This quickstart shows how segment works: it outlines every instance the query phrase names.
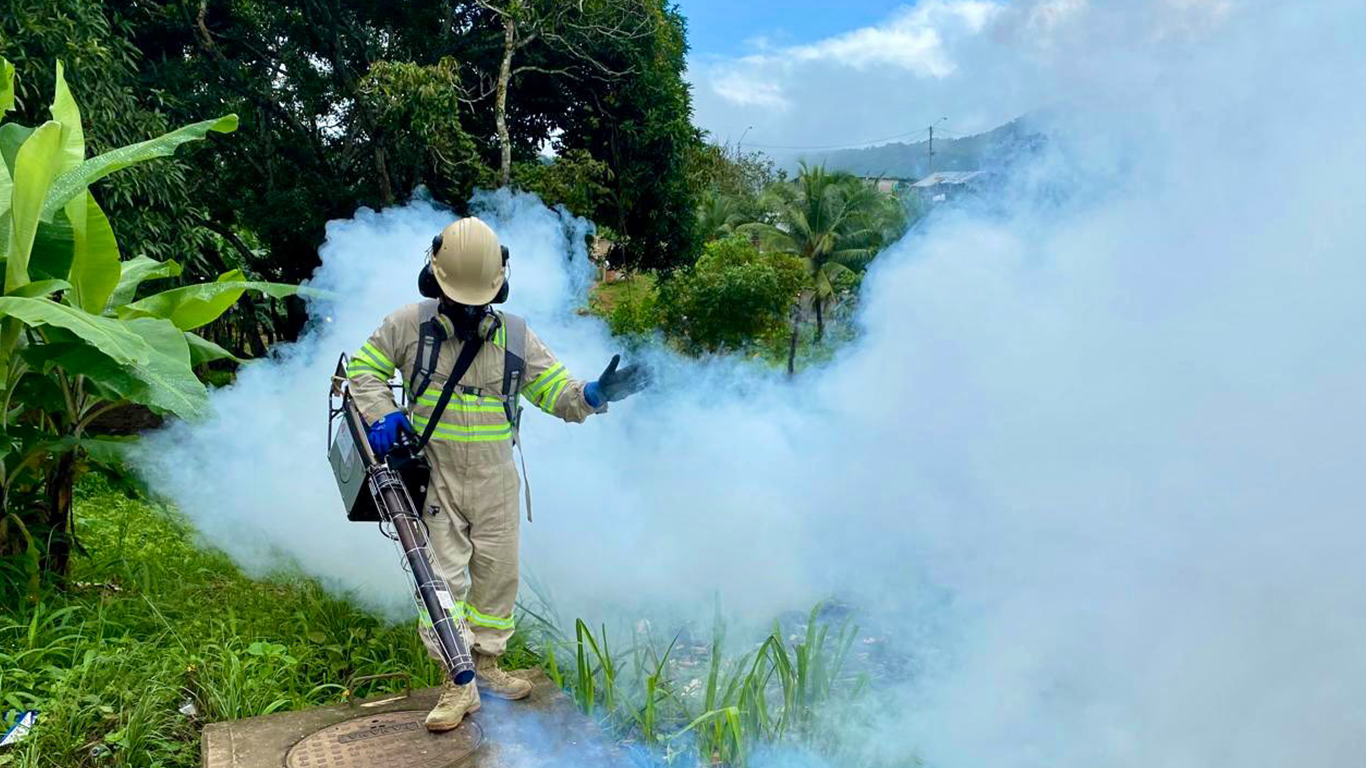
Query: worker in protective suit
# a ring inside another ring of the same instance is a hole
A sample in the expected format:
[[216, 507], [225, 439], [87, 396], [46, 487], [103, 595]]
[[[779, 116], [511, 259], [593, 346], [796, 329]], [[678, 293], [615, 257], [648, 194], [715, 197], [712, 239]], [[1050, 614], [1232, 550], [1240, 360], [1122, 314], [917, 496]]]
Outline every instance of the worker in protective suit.
[[[475, 658], [477, 683], [485, 693], [508, 699], [522, 699], [531, 693], [531, 684], [500, 669], [497, 662], [514, 630], [513, 610], [518, 586], [519, 478], [512, 459], [521, 398], [562, 420], [578, 423], [646, 386], [647, 374], [640, 366], [619, 367], [616, 355], [596, 382], [575, 380], [519, 317], [490, 308], [507, 297], [507, 253], [488, 224], [472, 216], [450, 224], [433, 242], [428, 265], [419, 281], [423, 293], [436, 298], [403, 307], [387, 317], [354, 357], [348, 369], [351, 392], [369, 428], [368, 440], [378, 456], [386, 454], [404, 435], [428, 435], [425, 453], [432, 470], [425, 506], [432, 549], [455, 600], [455, 619], [465, 619], [461, 629]], [[456, 686], [449, 682], [438, 703], [425, 719], [428, 730], [443, 731], [457, 727], [465, 715], [480, 708], [477, 685]], [[411, 410], [406, 413], [397, 407], [388, 383], [396, 371], [403, 375]], [[431, 656], [440, 660], [429, 616], [419, 616], [419, 629]], [[439, 415], [435, 413], [448, 379], [461, 362], [467, 365]], [[461, 360], [461, 352], [470, 343], [478, 346], [472, 358]]]

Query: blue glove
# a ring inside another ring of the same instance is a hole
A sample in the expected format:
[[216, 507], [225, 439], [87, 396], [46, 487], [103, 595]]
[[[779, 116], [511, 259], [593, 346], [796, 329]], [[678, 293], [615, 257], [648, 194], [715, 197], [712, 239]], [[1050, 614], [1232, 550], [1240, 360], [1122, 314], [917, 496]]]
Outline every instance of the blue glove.
[[651, 383], [650, 371], [642, 365], [629, 365], [619, 370], [620, 354], [614, 356], [598, 380], [588, 383], [584, 390], [584, 397], [590, 407], [597, 409], [609, 402], [616, 402], [640, 391]]
[[401, 411], [396, 411], [387, 415], [370, 426], [368, 432], [368, 441], [377, 458], [381, 458], [389, 452], [397, 442], [402, 431], [413, 433], [413, 427], [405, 414]]

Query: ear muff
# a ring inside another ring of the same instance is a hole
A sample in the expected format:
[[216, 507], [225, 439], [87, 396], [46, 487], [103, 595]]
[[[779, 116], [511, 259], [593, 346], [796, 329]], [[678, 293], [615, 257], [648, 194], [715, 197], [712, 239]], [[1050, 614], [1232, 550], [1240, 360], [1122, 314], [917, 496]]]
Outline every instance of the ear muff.
[[441, 290], [433, 272], [430, 262], [424, 265], [419, 274], [417, 283], [419, 293], [422, 297], [430, 299], [440, 299], [442, 296]]
[[490, 303], [495, 304], [505, 303], [509, 296], [510, 271], [508, 267], [510, 256], [510, 252], [507, 246], [500, 245], [502, 259], [502, 263], [504, 268], [504, 281], [499, 291]]
[[430, 299], [439, 299], [443, 296], [432, 269], [432, 260], [440, 248], [442, 241], [442, 236], [439, 232], [433, 239], [428, 255], [428, 258], [419, 274], [417, 283], [419, 293], [422, 297]]

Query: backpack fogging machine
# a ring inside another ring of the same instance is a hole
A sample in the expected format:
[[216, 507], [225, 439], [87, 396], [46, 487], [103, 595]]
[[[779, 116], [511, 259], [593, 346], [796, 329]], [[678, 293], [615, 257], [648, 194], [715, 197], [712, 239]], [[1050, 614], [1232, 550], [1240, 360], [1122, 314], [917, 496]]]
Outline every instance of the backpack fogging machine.
[[329, 459], [351, 522], [378, 522], [381, 532], [396, 544], [402, 555], [401, 564], [414, 584], [416, 605], [430, 618], [443, 664], [455, 685], [468, 685], [475, 677], [475, 667], [459, 626], [460, 620], [452, 615], [454, 604], [446, 581], [431, 551], [426, 525], [420, 513], [430, 476], [430, 467], [409, 436], [382, 459], [376, 458], [368, 442], [365, 423], [350, 393], [346, 370], [349, 358], [343, 353], [333, 378], [329, 398]]

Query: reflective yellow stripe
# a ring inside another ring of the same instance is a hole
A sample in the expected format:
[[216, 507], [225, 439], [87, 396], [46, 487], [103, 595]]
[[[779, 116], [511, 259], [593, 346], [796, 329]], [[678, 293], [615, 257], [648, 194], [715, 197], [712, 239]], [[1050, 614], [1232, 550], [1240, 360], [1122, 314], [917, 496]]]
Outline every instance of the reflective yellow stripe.
[[[466, 606], [465, 602], [456, 602], [450, 612], [451, 617], [457, 620], [465, 618]], [[429, 629], [433, 627], [433, 623], [425, 609], [419, 606], [418, 615], [418, 620], [421, 627]]]
[[566, 374], [560, 381], [553, 386], [552, 390], [548, 391], [540, 405], [541, 409], [546, 413], [553, 414], [556, 405], [560, 396], [569, 383], [568, 375]]
[[[451, 410], [463, 412], [478, 412], [503, 413], [504, 409], [501, 402], [495, 401], [491, 404], [478, 404], [462, 402], [457, 402], [452, 397], [452, 401], [447, 404], [447, 410]], [[438, 403], [438, 397], [418, 397], [415, 402], [420, 405], [435, 408]]]
[[[510, 439], [511, 435], [511, 424], [505, 420], [500, 423], [483, 425], [456, 426], [438, 422], [432, 434], [432, 439], [459, 442], [489, 442]], [[413, 419], [414, 426], [424, 432], [430, 418], [414, 414]]]
[[514, 618], [510, 616], [503, 618], [496, 617], [481, 613], [472, 606], [466, 605], [466, 612], [467, 621], [471, 624], [488, 628], [511, 630], [514, 628]]
[[357, 351], [352, 360], [354, 362], [362, 363], [382, 372], [387, 371], [392, 372], [392, 369], [388, 369], [367, 352], [363, 349]]
[[[470, 404], [479, 404], [483, 405], [492, 404], [501, 404], [501, 400], [495, 397], [489, 396], [456, 392], [451, 397], [452, 402], [459, 401]], [[418, 397], [431, 400], [433, 405], [439, 397], [442, 387], [440, 386], [430, 386]]]
[[567, 375], [563, 364], [558, 363], [544, 372], [523, 389], [523, 393], [530, 399], [536, 401], [537, 396], [543, 393], [555, 379], [562, 374]]
[[391, 374], [375, 368], [372, 364], [359, 358], [355, 358], [348, 366], [347, 371], [348, 377], [355, 377], [367, 375], [376, 377], [386, 381], [390, 378]]
[[367, 341], [362, 347], [361, 351], [369, 354], [382, 370], [386, 369], [391, 372], [394, 370], [395, 366], [373, 343]]

